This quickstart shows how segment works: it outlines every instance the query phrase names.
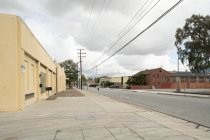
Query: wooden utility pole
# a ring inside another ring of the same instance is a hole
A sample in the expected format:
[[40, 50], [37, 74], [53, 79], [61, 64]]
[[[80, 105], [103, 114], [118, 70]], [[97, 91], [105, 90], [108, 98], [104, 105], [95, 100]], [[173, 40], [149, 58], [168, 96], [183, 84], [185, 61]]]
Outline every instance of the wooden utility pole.
[[177, 64], [177, 68], [178, 72], [177, 75], [177, 87], [176, 91], [179, 92], [180, 92], [180, 88], [179, 83], [180, 85], [179, 80], [180, 80], [179, 73], [179, 57], [178, 55]]
[[80, 65], [80, 77], [81, 75], [80, 82], [80, 88], [82, 91], [82, 58], [86, 56], [83, 55], [87, 53], [81, 52], [85, 50], [83, 49], [76, 49], [80, 52], [78, 52], [79, 57], [78, 55], [79, 59]]

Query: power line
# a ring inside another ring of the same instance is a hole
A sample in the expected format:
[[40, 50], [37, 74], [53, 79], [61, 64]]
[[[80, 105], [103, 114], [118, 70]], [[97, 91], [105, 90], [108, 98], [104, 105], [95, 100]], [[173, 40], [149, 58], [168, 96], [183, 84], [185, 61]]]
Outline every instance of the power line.
[[149, 1], [150, 0], [146, 1], [143, 5], [136, 13], [129, 22], [117, 36], [118, 36], [128, 27], [128, 28], [124, 34], [118, 38], [118, 39], [111, 43], [112, 45], [106, 50], [104, 54], [95, 61], [93, 62], [97, 62], [99, 60], [113, 48], [124, 36], [134, 28], [137, 24], [138, 23], [154, 8], [160, 1], [160, 0], [157, 1], [144, 15], [131, 27], [129, 27], [128, 26], [136, 16], [138, 15], [138, 17], [144, 13], [145, 11], [151, 4], [151, 3], [155, 0], [151, 1], [150, 2], [145, 9], [140, 13], [140, 15], [137, 14], [143, 9], [143, 8], [147, 3], [148, 1], [149, 3]]
[[[143, 4], [138, 10], [135, 14], [126, 25], [120, 32], [121, 33], [118, 33], [117, 37], [119, 37], [125, 29], [129, 26], [129, 25], [136, 17], [139, 13], [150, 0], [148, 0], [143, 3]], [[110, 50], [116, 45], [119, 40], [119, 38], [118, 39], [110, 43], [111, 46], [107, 49], [103, 55], [102, 55], [97, 59], [92, 63], [94, 63], [101, 59], [104, 55], [108, 53], [109, 51]], [[149, 6], [151, 4], [150, 2]]]
[[[106, 2], [104, 4], [104, 6], [103, 5], [102, 7], [103, 9], [101, 15], [101, 19], [104, 15], [105, 10], [106, 11], [109, 6], [111, 2], [111, 0], [109, 0], [107, 4], [106, 5], [106, 7], [105, 5]], [[97, 31], [97, 26], [99, 26], [101, 20], [100, 19], [99, 17], [97, 22], [96, 20], [95, 29], [94, 33], [95, 32]], [[103, 8], [103, 7], [104, 7], [106, 8]], [[97, 23], [98, 23], [98, 24], [97, 25]]]
[[[125, 32], [121, 37], [120, 40], [122, 38], [136, 26], [138, 22], [139, 23], [152, 9], [161, 1], [159, 0], [145, 13], [141, 18], [138, 19], [136, 23], [133, 23], [135, 24], [131, 26], [133, 27], [128, 28]], [[146, 10], [152, 2], [152, 0], [150, 3], [142, 12], [138, 17], [140, 17]]]
[[180, 0], [170, 8], [160, 16], [153, 22], [142, 31], [138, 34], [132, 39], [124, 45], [114, 53], [110, 56], [101, 62], [99, 64], [88, 70], [89, 71], [103, 64], [104, 63], [119, 52], [126, 47], [132, 42], [135, 40], [146, 31], [152, 27], [154, 25], [165, 16], [170, 12], [176, 7], [183, 1], [185, 0]]
[[[91, 5], [91, 9], [90, 13], [89, 18], [91, 18], [93, 11], [94, 6], [95, 4], [95, 0], [93, 0], [92, 4]], [[88, 29], [89, 23], [90, 19], [89, 21], [88, 19], [87, 27]]]
[[94, 28], [96, 28], [96, 25], [101, 14], [102, 10], [103, 8], [104, 10], [105, 0], [103, 0], [103, 2], [101, 8], [99, 10], [99, 14], [97, 15], [95, 23], [93, 25], [92, 30], [93, 31], [89, 32], [93, 34]]
[[130, 20], [127, 24], [121, 31], [117, 36], [120, 36], [122, 33], [130, 24], [137, 16], [139, 13], [143, 8], [150, 0], [146, 0], [144, 3], [138, 10], [135, 14]]
[[[83, 31], [88, 32], [89, 25], [91, 17], [92, 17], [94, 5], [95, 5], [95, 0], [90, 0], [90, 4], [89, 15], [87, 19], [87, 21], [85, 25], [84, 26], [84, 27], [85, 30]], [[81, 30], [79, 37], [82, 35], [82, 31]], [[83, 34], [84, 34], [84, 33], [83, 32]]]

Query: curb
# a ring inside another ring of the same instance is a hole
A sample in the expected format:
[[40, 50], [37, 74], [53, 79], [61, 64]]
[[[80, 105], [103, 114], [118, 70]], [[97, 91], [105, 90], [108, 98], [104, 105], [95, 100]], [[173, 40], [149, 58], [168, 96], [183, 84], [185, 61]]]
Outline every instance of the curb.
[[192, 97], [197, 98], [210, 98], [210, 95], [204, 95], [190, 94], [183, 94], [185, 93], [181, 94], [180, 93], [178, 94], [171, 93], [169, 92], [170, 93], [162, 92], [155, 92], [158, 94], [168, 95], [177, 96]]
[[210, 95], [204, 95], [196, 94], [182, 93], [167, 92], [156, 91], [152, 91], [142, 90], [128, 90], [126, 91], [137, 92], [145, 92], [157, 94], [169, 95], [176, 96], [192, 97], [197, 98], [210, 98]]

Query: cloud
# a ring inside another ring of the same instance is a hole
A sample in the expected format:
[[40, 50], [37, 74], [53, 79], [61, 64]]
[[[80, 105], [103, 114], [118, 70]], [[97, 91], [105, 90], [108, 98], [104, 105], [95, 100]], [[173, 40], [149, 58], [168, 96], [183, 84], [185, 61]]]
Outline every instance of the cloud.
[[79, 7], [85, 8], [89, 6], [89, 1], [79, 0], [58, 0], [60, 1], [54, 0], [44, 0], [43, 6], [44, 6], [46, 10], [50, 15], [60, 17], [64, 16], [68, 13], [69, 13], [76, 8]]
[[24, 5], [20, 2], [22, 1], [18, 1], [8, 0], [6, 1], [0, 1], [0, 8], [6, 10], [21, 10], [21, 11], [25, 9]]
[[[127, 57], [128, 56], [122, 55], [118, 55], [116, 58], [117, 63], [124, 69], [128, 69], [132, 71], [139, 71], [147, 69], [151, 69], [161, 67], [169, 71], [172, 71], [177, 70], [177, 57], [172, 59], [169, 55], [164, 55], [158, 56], [151, 54], [147, 54], [149, 55], [135, 55]], [[185, 66], [180, 63], [180, 70], [185, 70], [186, 68]]]
[[[126, 25], [134, 14], [140, 8], [144, 1], [134, 0], [109, 0], [104, 0], [95, 0], [93, 10], [91, 7], [94, 0], [35, 0], [0, 0], [0, 12], [18, 15], [23, 19], [36, 37], [53, 59], [57, 59], [58, 62], [68, 59], [73, 59], [76, 63], [78, 60], [77, 48], [84, 48], [87, 56], [83, 61], [84, 70], [90, 69], [101, 62], [112, 54], [148, 26], [153, 21], [177, 1], [162, 1], [146, 16], [114, 47], [103, 57], [99, 59], [110, 46], [113, 41], [117, 39], [117, 36]], [[161, 20], [146, 32], [120, 52], [109, 60], [98, 67], [98, 75], [131, 75], [138, 71], [150, 68], [162, 67], [167, 70], [177, 70], [177, 62], [176, 49], [174, 45], [175, 38], [174, 37], [176, 29], [183, 26], [186, 18], [190, 17], [193, 14], [197, 14], [206, 15], [210, 13], [209, 4], [210, 6], [210, 1], [206, 0], [200, 1], [193, 0], [189, 1], [183, 1], [180, 5]], [[87, 75], [95, 75], [95, 70], [86, 72]], [[180, 69], [185, 70], [186, 68], [180, 64]], [[101, 9], [101, 14], [98, 13]]]
[[[96, 26], [90, 26], [86, 29], [83, 30], [82, 34], [82, 38], [77, 38], [77, 41], [86, 47], [88, 50], [101, 51], [105, 50], [106, 46], [107, 48], [111, 41], [112, 43], [113, 37], [114, 37], [118, 34], [120, 29], [119, 26], [122, 27], [123, 27], [120, 23], [127, 20], [126, 18], [122, 16], [117, 13], [112, 13], [111, 11], [106, 13], [106, 16], [104, 16], [104, 20], [97, 24], [93, 24]], [[96, 17], [93, 20], [92, 18], [90, 22], [94, 22]], [[113, 22], [115, 22], [114, 26], [113, 23]], [[106, 26], [101, 26], [104, 25]], [[119, 20], [116, 20], [117, 19]]]

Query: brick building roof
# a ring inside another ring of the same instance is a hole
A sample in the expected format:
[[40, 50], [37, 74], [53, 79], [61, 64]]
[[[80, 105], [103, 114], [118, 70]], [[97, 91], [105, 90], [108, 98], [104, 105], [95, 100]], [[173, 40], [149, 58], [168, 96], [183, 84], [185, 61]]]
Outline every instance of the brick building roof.
[[[133, 76], [134, 77], [139, 75], [140, 74], [146, 74], [144, 75], [149, 74], [152, 72], [157, 70], [161, 70], [165, 71], [167, 70], [165, 70], [161, 68], [157, 68], [153, 69], [147, 69], [143, 71], [141, 71], [131, 76]], [[169, 71], [167, 71], [167, 72], [168, 72]]]
[[167, 71], [161, 68], [157, 68], [153, 69], [147, 69], [139, 72], [131, 76], [133, 77], [138, 76], [140, 74], [145, 74], [146, 75], [152, 73], [154, 71], [158, 70], [162, 70], [167, 72], [171, 74], [172, 77], [209, 77], [209, 75], [207, 74], [195, 74], [191, 72], [183, 71], [178, 71], [180, 72], [174, 71]]
[[175, 77], [208, 77], [208, 74], [195, 74], [191, 72], [186, 72], [182, 71], [178, 72], [177, 71], [173, 71], [169, 73], [173, 74], [170, 76]]

